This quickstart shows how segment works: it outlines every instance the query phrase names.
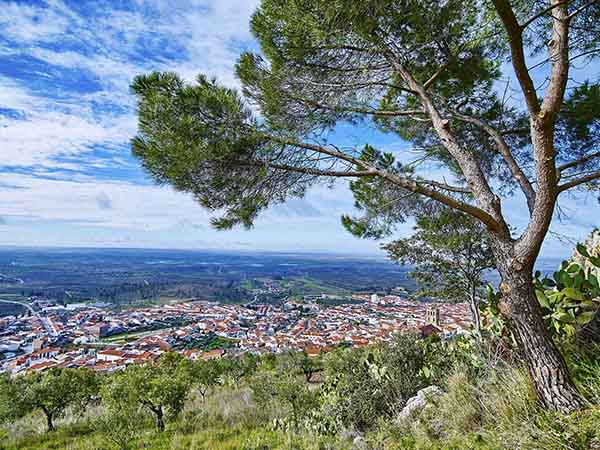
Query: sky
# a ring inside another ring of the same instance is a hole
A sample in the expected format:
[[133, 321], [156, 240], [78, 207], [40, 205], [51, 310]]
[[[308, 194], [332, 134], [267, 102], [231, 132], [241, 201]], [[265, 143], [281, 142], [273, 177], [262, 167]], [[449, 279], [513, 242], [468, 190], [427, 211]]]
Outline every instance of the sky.
[[[171, 70], [191, 81], [201, 72], [230, 87], [240, 87], [233, 68], [239, 53], [246, 50], [258, 50], [247, 23], [259, 0], [132, 0], [90, 1], [84, 0], [0, 1], [0, 245], [45, 246], [123, 247], [331, 252], [337, 253], [380, 254], [379, 242], [357, 239], [342, 229], [340, 215], [353, 212], [353, 199], [344, 181], [332, 187], [317, 186], [305, 197], [271, 209], [261, 216], [252, 230], [215, 231], [209, 226], [210, 214], [199, 207], [189, 195], [153, 184], [130, 153], [129, 141], [136, 133], [135, 103], [128, 86], [135, 75], [155, 70]], [[575, 196], [562, 201], [562, 208], [571, 218], [567, 221], [554, 220], [553, 233], [544, 245], [544, 256], [568, 256], [573, 240], [580, 240], [599, 224], [600, 210], [595, 199]], [[407, 144], [394, 137], [343, 127], [335, 132], [347, 143], [372, 143], [384, 149], [406, 150]], [[518, 227], [527, 221], [523, 198], [510, 198], [505, 207]], [[409, 235], [412, 223], [399, 225], [396, 236]]]

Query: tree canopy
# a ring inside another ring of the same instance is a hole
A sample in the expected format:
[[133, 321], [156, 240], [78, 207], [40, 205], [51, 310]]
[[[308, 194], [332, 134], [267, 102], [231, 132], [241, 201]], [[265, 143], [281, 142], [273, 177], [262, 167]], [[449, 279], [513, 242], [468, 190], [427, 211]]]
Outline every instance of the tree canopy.
[[191, 387], [189, 376], [186, 366], [182, 364], [182, 357], [173, 353], [167, 353], [156, 363], [137, 366], [129, 366], [123, 371], [117, 374], [103, 387], [102, 396], [109, 408], [117, 412], [123, 409], [131, 409], [133, 404], [151, 414], [155, 420], [157, 431], [161, 432], [165, 430], [165, 419], [176, 417], [181, 412], [186, 397]]
[[[466, 214], [482, 223], [490, 237], [497, 267], [502, 277], [501, 292], [517, 339], [542, 403], [549, 408], [569, 411], [582, 406], [563, 359], [546, 332], [533, 288], [533, 268], [555, 212], [559, 195], [574, 189], [597, 189], [600, 171], [598, 96], [600, 88], [597, 78], [571, 80], [571, 67], [595, 64], [600, 53], [600, 3], [594, 0], [444, 0], [375, 0], [360, 2], [349, 0], [263, 0], [251, 19], [251, 29], [260, 46], [260, 53], [243, 53], [235, 68], [242, 87], [240, 92], [201, 75], [190, 85], [173, 73], [153, 73], [136, 77], [131, 86], [138, 99], [139, 131], [132, 143], [133, 152], [156, 181], [192, 194], [202, 206], [216, 213], [215, 227], [252, 226], [261, 210], [304, 194], [313, 184], [340, 179], [352, 179], [351, 187], [359, 213], [343, 217], [344, 226], [357, 236], [380, 238], [394, 233], [397, 225], [409, 217], [426, 215], [440, 204]], [[351, 148], [329, 140], [339, 124], [373, 127], [410, 143], [409, 154], [387, 151], [369, 142]], [[518, 191], [530, 215], [526, 227], [516, 228], [505, 210], [505, 199]], [[443, 176], [431, 176], [432, 168], [438, 168]]]
[[21, 416], [33, 410], [41, 410], [46, 418], [48, 432], [54, 430], [54, 419], [61, 417], [69, 407], [78, 412], [82, 412], [89, 403], [97, 396], [99, 389], [99, 381], [94, 372], [86, 369], [77, 370], [73, 369], [53, 368], [44, 372], [38, 372], [28, 375], [23, 379], [15, 381], [17, 397], [15, 399], [20, 405]]

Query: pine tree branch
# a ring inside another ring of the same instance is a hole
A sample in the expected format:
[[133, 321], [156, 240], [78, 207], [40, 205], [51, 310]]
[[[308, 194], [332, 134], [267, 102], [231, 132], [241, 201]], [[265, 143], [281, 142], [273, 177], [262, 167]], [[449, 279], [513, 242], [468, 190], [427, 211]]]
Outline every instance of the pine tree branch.
[[[278, 144], [301, 148], [334, 157], [370, 171], [374, 171], [376, 175], [386, 180], [395, 185], [414, 193], [419, 194], [444, 204], [450, 207], [464, 212], [478, 219], [491, 229], [501, 232], [504, 230], [505, 224], [499, 223], [491, 214], [480, 208], [452, 197], [427, 186], [431, 185], [439, 187], [444, 184], [430, 180], [416, 180], [375, 167], [365, 161], [342, 152], [314, 144], [296, 141], [292, 139], [264, 134], [264, 138]], [[461, 187], [459, 192], [463, 192]]]
[[310, 175], [330, 177], [356, 177], [356, 178], [368, 176], [373, 176], [377, 175], [377, 172], [372, 170], [356, 171], [345, 171], [325, 170], [309, 167], [303, 167], [291, 165], [268, 162], [269, 161], [245, 161], [239, 163], [243, 165], [253, 165], [259, 167], [264, 167], [273, 169]]
[[501, 205], [498, 197], [492, 190], [477, 160], [470, 151], [463, 148], [452, 133], [449, 126], [448, 120], [443, 118], [423, 86], [417, 82], [404, 65], [398, 51], [392, 44], [387, 43], [387, 55], [395, 69], [409, 88], [417, 93], [423, 107], [431, 119], [432, 125], [444, 146], [456, 161], [467, 181], [469, 188], [482, 210], [494, 220], [483, 223], [505, 237], [509, 232], [501, 210]]
[[580, 185], [600, 179], [600, 171], [596, 171], [584, 176], [565, 183], [559, 186], [558, 187], [558, 192], [561, 193], [573, 188], [580, 186]]
[[528, 26], [539, 18], [545, 15], [549, 12], [561, 5], [567, 3], [571, 0], [562, 0], [555, 4], [551, 5], [548, 7], [539, 12], [530, 18], [524, 23], [520, 25], [520, 28], [523, 29], [527, 28]]
[[545, 123], [551, 123], [559, 112], [563, 102], [569, 73], [569, 40], [567, 17], [567, 7], [564, 2], [553, 0], [552, 2], [556, 9], [555, 13], [557, 17], [552, 21], [553, 29], [553, 34], [549, 46], [550, 59], [552, 63], [549, 86], [546, 88], [539, 116]]
[[523, 127], [521, 128], [515, 128], [503, 130], [499, 133], [503, 136], [518, 134], [527, 134], [531, 131], [529, 127]]
[[313, 100], [292, 96], [290, 96], [291, 99], [303, 104], [312, 106], [319, 109], [343, 113], [345, 112], [384, 117], [410, 116], [426, 114], [424, 110], [379, 110], [362, 108], [339, 107], [326, 105]]
[[513, 177], [520, 187], [526, 197], [529, 211], [532, 214], [535, 203], [536, 193], [530, 181], [516, 161], [509, 146], [503, 136], [499, 131], [482, 120], [475, 117], [462, 114], [456, 111], [452, 111], [453, 115], [460, 120], [476, 125], [490, 135], [495, 142], [497, 148], [507, 165]]
[[437, 69], [435, 73], [423, 84], [424, 89], [427, 90], [430, 86], [434, 84], [435, 82], [444, 71], [449, 67], [451, 60], [449, 59]]
[[523, 27], [519, 24], [510, 4], [508, 0], [493, 0], [494, 6], [502, 21], [508, 36], [512, 59], [512, 64], [526, 101], [528, 109], [532, 115], [536, 115], [539, 110], [539, 104], [534, 84], [529, 74], [526, 63], [524, 50], [523, 33]]
[[580, 7], [578, 8], [567, 16], [567, 20], [571, 21], [570, 20], [577, 15], [582, 12], [590, 6], [598, 1], [599, 0], [590, 0]]
[[577, 160], [571, 161], [561, 165], [557, 167], [558, 172], [563, 172], [566, 170], [586, 163], [593, 159], [600, 158], [600, 152], [596, 152], [585, 156]]

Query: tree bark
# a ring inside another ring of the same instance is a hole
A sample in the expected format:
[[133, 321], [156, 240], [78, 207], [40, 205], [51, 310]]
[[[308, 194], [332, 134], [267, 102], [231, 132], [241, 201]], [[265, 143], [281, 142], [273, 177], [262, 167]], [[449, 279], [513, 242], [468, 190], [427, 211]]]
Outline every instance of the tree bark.
[[156, 418], [156, 424], [157, 430], [160, 434], [161, 433], [165, 431], [165, 425], [163, 416], [163, 412], [161, 408], [157, 408], [155, 412]]
[[53, 421], [52, 414], [46, 411], [44, 411], [45, 415], [46, 415], [47, 425], [47, 432], [55, 431], [54, 430], [54, 426]]
[[516, 340], [521, 355], [527, 367], [539, 400], [543, 407], [551, 410], [569, 413], [582, 407], [583, 401], [572, 380], [564, 358], [552, 340], [544, 324], [540, 307], [535, 296], [531, 267], [522, 268], [510, 261], [504, 261], [498, 266], [502, 277], [501, 290], [503, 295], [504, 311], [509, 320], [510, 327]]
[[473, 320], [474, 326], [475, 331], [478, 336], [481, 334], [481, 318], [479, 308], [479, 301], [477, 297], [476, 290], [474, 284], [471, 288], [470, 297], [470, 307]]

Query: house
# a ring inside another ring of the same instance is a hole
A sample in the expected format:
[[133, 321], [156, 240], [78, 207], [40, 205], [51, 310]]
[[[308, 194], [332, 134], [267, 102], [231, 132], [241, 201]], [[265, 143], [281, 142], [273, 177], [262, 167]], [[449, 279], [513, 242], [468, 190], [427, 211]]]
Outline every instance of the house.
[[436, 326], [432, 324], [427, 324], [422, 326], [418, 327], [419, 332], [421, 333], [422, 337], [425, 337], [436, 336], [440, 334], [442, 330]]
[[123, 352], [118, 350], [110, 349], [98, 351], [96, 355], [96, 359], [100, 361], [107, 361], [111, 362], [119, 360], [125, 357], [127, 355]]

